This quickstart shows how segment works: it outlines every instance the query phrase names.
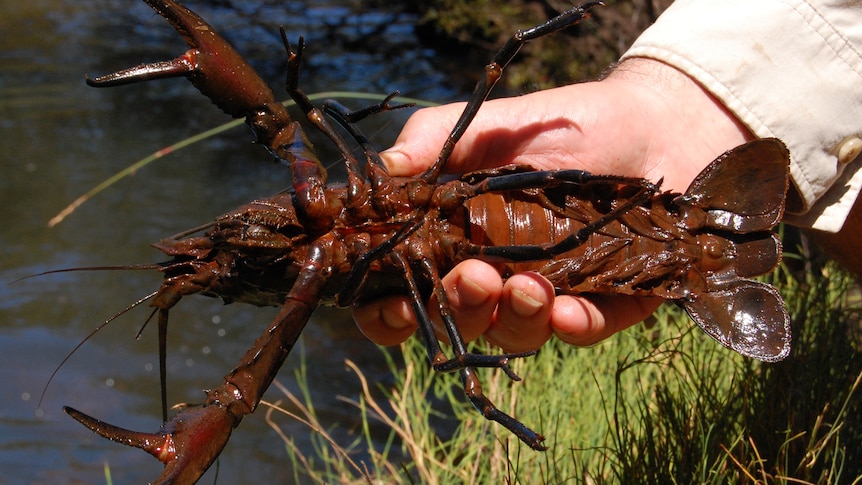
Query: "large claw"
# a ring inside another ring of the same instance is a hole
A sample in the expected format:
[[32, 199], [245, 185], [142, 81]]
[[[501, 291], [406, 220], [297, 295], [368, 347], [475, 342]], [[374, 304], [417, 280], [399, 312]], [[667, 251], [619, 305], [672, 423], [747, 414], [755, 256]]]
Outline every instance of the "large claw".
[[66, 413], [91, 430], [104, 437], [116, 442], [143, 449], [165, 464], [163, 472], [153, 484], [194, 484], [216, 459], [228, 441], [232, 430], [239, 422], [225, 409], [217, 404], [185, 410], [176, 415], [172, 420], [164, 424], [157, 433], [147, 433], [132, 431], [109, 424], [69, 407], [63, 408]]
[[168, 20], [183, 37], [190, 48], [186, 53], [170, 61], [164, 61], [137, 66], [93, 79], [87, 78], [85, 82], [94, 87], [106, 87], [164, 78], [185, 77], [215, 104], [232, 117], [246, 117], [262, 109], [267, 105], [275, 102], [273, 93], [247, 62], [206, 22], [198, 15], [177, 2], [170, 0], [143, 0], [153, 9]]
[[194, 484], [221, 453], [233, 430], [246, 415], [253, 412], [295, 343], [317, 305], [327, 279], [316, 270], [322, 265], [318, 259], [310, 258], [285, 300], [285, 304], [273, 322], [261, 335], [241, 359], [232, 372], [226, 376], [222, 385], [207, 392], [207, 398], [203, 406], [183, 410], [166, 423], [155, 433], [144, 433], [124, 429], [103, 422], [66, 406], [64, 411], [89, 429], [112, 441], [143, 449], [165, 464], [164, 471], [154, 484]]

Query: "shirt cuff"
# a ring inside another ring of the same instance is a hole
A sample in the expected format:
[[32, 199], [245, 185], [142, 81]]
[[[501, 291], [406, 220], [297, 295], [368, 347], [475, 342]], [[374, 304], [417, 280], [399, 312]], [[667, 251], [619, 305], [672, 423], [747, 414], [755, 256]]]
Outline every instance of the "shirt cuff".
[[720, 2], [697, 0], [676, 0], [622, 57], [647, 57], [672, 65], [698, 82], [719, 100], [759, 137], [776, 137], [785, 141], [791, 152], [791, 175], [798, 197], [791, 197], [785, 221], [821, 230], [838, 232], [862, 187], [862, 157], [847, 148], [862, 144], [862, 8], [832, 6], [826, 2], [765, 0], [735, 0]]

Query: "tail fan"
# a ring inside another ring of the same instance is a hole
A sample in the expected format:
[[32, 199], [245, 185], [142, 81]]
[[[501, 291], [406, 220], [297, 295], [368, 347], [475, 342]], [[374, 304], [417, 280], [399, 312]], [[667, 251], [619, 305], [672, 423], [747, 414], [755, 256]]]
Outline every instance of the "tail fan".
[[737, 279], [711, 291], [694, 295], [690, 298], [681, 302], [689, 315], [700, 327], [721, 344], [743, 355], [767, 362], [775, 362], [783, 359], [789, 354], [791, 337], [790, 322], [783, 300], [777, 290], [769, 284], [751, 280]]
[[698, 175], [689, 187], [686, 193], [677, 199], [677, 204], [700, 207], [707, 215], [706, 227], [738, 233], [768, 230], [777, 224], [783, 215], [789, 179], [789, 152], [783, 142], [773, 137], [753, 141], [729, 150], [720, 156]]

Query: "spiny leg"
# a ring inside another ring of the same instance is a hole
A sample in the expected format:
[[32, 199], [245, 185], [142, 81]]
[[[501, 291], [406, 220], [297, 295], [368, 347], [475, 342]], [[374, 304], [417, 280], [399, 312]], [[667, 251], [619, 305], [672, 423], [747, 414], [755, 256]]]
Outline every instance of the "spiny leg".
[[161, 405], [163, 422], [167, 422], [167, 385], [166, 358], [167, 334], [169, 311], [180, 299], [178, 296], [174, 299], [165, 307], [159, 306], [160, 300], [158, 292], [154, 293], [156, 297], [152, 306], [156, 307], [150, 314], [136, 335], [135, 339], [139, 339], [154, 315], [158, 312], [158, 351]]
[[500, 424], [509, 430], [514, 434], [523, 442], [535, 450], [540, 451], [544, 451], [548, 448], [542, 444], [545, 437], [531, 429], [513, 417], [497, 409], [493, 402], [484, 395], [482, 387], [473, 367], [464, 367], [460, 372], [465, 391], [472, 404], [486, 419], [494, 421]]
[[422, 258], [418, 263], [426, 278], [432, 282], [434, 294], [437, 299], [440, 312], [447, 335], [453, 348], [453, 358], [443, 362], [435, 363], [435, 370], [443, 372], [453, 371], [470, 367], [489, 367], [502, 369], [512, 381], [521, 379], [509, 366], [509, 361], [513, 358], [527, 357], [535, 354], [535, 351], [497, 355], [488, 355], [476, 354], [468, 352], [460, 331], [451, 312], [450, 305], [439, 274], [436, 267], [430, 259]]
[[486, 65], [484, 74], [475, 87], [461, 116], [450, 134], [433, 166], [420, 176], [424, 181], [435, 182], [444, 167], [456, 144], [460, 139], [497, 82], [501, 78], [503, 70], [514, 57], [523, 45], [530, 41], [574, 25], [589, 16], [589, 12], [593, 7], [604, 4], [600, 2], [590, 2], [581, 6], [577, 6], [538, 26], [515, 33], [494, 56], [490, 64]]
[[350, 110], [331, 99], [323, 104], [326, 106], [338, 106], [344, 109], [338, 109], [339, 115], [346, 122], [351, 124], [356, 123], [368, 117], [384, 112], [407, 108], [415, 107], [417, 103], [406, 103], [395, 105], [391, 104], [392, 100], [401, 94], [398, 90], [390, 93], [380, 102], [357, 110]]
[[[150, 314], [138, 332], [135, 338], [139, 339], [145, 328], [149, 323], [154, 315], [158, 312], [159, 316], [158, 323], [158, 348], [159, 370], [161, 401], [161, 406], [163, 422], [167, 422], [167, 410], [166, 357], [167, 335], [169, 307], [165, 308], [156, 307]], [[152, 294], [157, 296], [158, 292]]]
[[[420, 266], [433, 283], [434, 291], [443, 322], [453, 348], [454, 357], [447, 361], [435, 363], [434, 370], [441, 371], [458, 370], [461, 378], [465, 393], [472, 404], [486, 419], [497, 422], [509, 430], [532, 449], [543, 451], [548, 448], [542, 444], [545, 437], [531, 429], [515, 418], [499, 410], [485, 394], [475, 367], [489, 367], [502, 369], [512, 380], [521, 380], [509, 366], [510, 359], [535, 355], [535, 351], [497, 355], [481, 355], [468, 352], [462, 336], [451, 313], [447, 296], [435, 266], [429, 259], [420, 260]], [[430, 318], [420, 300], [416, 300], [416, 296], [411, 293], [411, 301], [420, 303], [413, 305], [415, 315], [423, 314], [426, 325], [430, 325]]]
[[320, 109], [315, 106], [299, 86], [299, 79], [303, 54], [305, 46], [304, 39], [301, 35], [295, 49], [289, 41], [286, 32], [282, 26], [280, 32], [287, 56], [286, 91], [306, 117], [310, 121], [335, 144], [345, 158], [349, 170], [355, 173], [359, 172], [356, 159], [352, 155], [346, 140], [337, 133], [327, 121]]
[[391, 255], [392, 259], [400, 265], [405, 275], [405, 281], [407, 282], [410, 301], [413, 312], [417, 320], [418, 328], [424, 342], [430, 363], [434, 366], [447, 360], [440, 347], [433, 329], [433, 325], [425, 307], [422, 296], [413, 274], [412, 268], [405, 258], [397, 251], [393, 251]]
[[449, 310], [448, 300], [431, 262], [427, 261], [420, 261], [420, 267], [427, 278], [431, 279], [433, 283], [446, 330], [455, 355], [453, 359], [448, 359], [442, 351], [437, 340], [430, 317], [425, 306], [424, 299], [413, 274], [413, 268], [399, 251], [393, 251], [391, 256], [401, 267], [405, 274], [411, 306], [416, 317], [419, 328], [426, 345], [429, 359], [435, 370], [441, 372], [449, 372], [459, 370], [466, 367], [484, 367], [501, 368], [512, 380], [521, 380], [508, 365], [510, 359], [536, 354], [531, 352], [497, 355], [489, 355], [473, 354], [468, 352], [462, 336]]
[[356, 123], [370, 116], [385, 112], [406, 108], [414, 107], [416, 103], [408, 103], [396, 105], [391, 104], [392, 99], [399, 95], [398, 91], [390, 93], [382, 102], [357, 110], [351, 110], [335, 100], [328, 100], [323, 103], [324, 112], [329, 115], [341, 125], [362, 148], [368, 163], [384, 168], [377, 151], [366, 137], [356, 125]]
[[169, 309], [159, 309], [158, 331], [159, 359], [159, 368], [161, 395], [161, 401], [163, 422], [167, 422], [167, 401], [166, 378], [166, 356], [167, 334]]
[[287, 55], [286, 91], [305, 115], [307, 119], [334, 143], [338, 150], [344, 158], [348, 176], [348, 192], [349, 200], [357, 200], [361, 197], [365, 180], [358, 163], [347, 142], [328, 122], [320, 109], [314, 106], [299, 86], [299, 78], [304, 48], [304, 38], [300, 36], [296, 49], [290, 44], [283, 26], [280, 30], [282, 39]]
[[407, 103], [393, 106], [390, 101], [400, 93], [396, 91], [391, 93], [381, 102], [358, 110], [352, 111], [343, 105], [334, 100], [328, 100], [323, 104], [324, 112], [332, 117], [341, 125], [362, 148], [366, 161], [366, 173], [371, 184], [372, 194], [379, 193], [379, 189], [389, 178], [388, 171], [380, 158], [379, 153], [357, 126], [355, 123], [367, 117], [387, 111], [413, 107], [416, 103]]
[[493, 402], [484, 395], [481, 383], [476, 373], [476, 367], [485, 367], [500, 368], [512, 379], [521, 380], [508, 366], [510, 358], [522, 357], [534, 354], [534, 352], [498, 355], [480, 355], [467, 352], [463, 339], [450, 312], [447, 299], [432, 264], [428, 261], [423, 261], [421, 267], [425, 273], [430, 273], [448, 334], [456, 357], [447, 361], [435, 336], [432, 323], [413, 275], [411, 266], [398, 251], [394, 251], [391, 256], [402, 266], [409, 289], [411, 305], [428, 352], [429, 359], [436, 371], [451, 371], [458, 370], [461, 377], [465, 393], [473, 405], [485, 418], [499, 423], [509, 430], [525, 443], [532, 448], [541, 451], [547, 448], [541, 444], [545, 438], [516, 419], [497, 409]]
[[[654, 194], [659, 191], [662, 181], [654, 183], [642, 178], [616, 175], [595, 174], [584, 170], [572, 169], [565, 170], [531, 171], [507, 174], [493, 175], [478, 180], [472, 183], [471, 188], [473, 196], [485, 193], [528, 189], [535, 188], [542, 189], [573, 184], [582, 185], [601, 183], [622, 185], [641, 188]], [[472, 179], [477, 178], [482, 175], [473, 174]]]
[[363, 253], [354, 263], [350, 273], [342, 286], [343, 290], [336, 295], [336, 305], [340, 307], [345, 307], [357, 299], [363, 283], [369, 272], [371, 263], [393, 252], [393, 249], [419, 228], [423, 223], [423, 219], [419, 217], [410, 220], [403, 224], [390, 238], [371, 249]]

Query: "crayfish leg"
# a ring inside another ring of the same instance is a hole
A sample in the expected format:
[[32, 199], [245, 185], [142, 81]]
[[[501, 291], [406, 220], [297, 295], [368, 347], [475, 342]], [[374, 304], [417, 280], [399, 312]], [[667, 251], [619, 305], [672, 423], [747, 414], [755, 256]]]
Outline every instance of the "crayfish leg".
[[574, 25], [589, 17], [589, 13], [592, 8], [604, 4], [598, 0], [580, 6], [576, 6], [538, 26], [518, 32], [512, 36], [496, 54], [486, 67], [483, 76], [477, 83], [464, 110], [443, 146], [434, 164], [418, 177], [427, 182], [435, 182], [442, 171], [456, 144], [464, 134], [493, 88], [502, 76], [503, 69], [508, 65], [520, 49], [528, 42]]
[[413, 107], [416, 103], [408, 103], [396, 105], [391, 104], [392, 100], [400, 94], [397, 90], [388, 95], [379, 103], [357, 110], [352, 111], [334, 100], [325, 101], [323, 107], [325, 113], [329, 115], [350, 134], [353, 139], [362, 148], [366, 161], [366, 174], [371, 183], [372, 191], [376, 193], [383, 184], [389, 177], [387, 168], [383, 163], [376, 148], [371, 144], [367, 138], [356, 125], [357, 122], [369, 116], [388, 111]]
[[468, 352], [466, 346], [450, 312], [445, 292], [434, 265], [428, 260], [420, 260], [420, 266], [432, 281], [446, 328], [455, 356], [447, 360], [441, 350], [430, 318], [412, 272], [412, 268], [398, 251], [393, 251], [392, 256], [404, 269], [410, 295], [411, 304], [434, 371], [459, 371], [465, 393], [472, 404], [486, 419], [497, 422], [513, 433], [522, 441], [533, 449], [543, 451], [548, 448], [541, 444], [545, 438], [511, 416], [499, 410], [485, 394], [474, 367], [490, 367], [502, 369], [512, 380], [521, 380], [510, 368], [508, 364], [511, 358], [533, 355], [535, 351], [516, 354], [492, 355], [481, 355]]
[[166, 378], [166, 352], [168, 319], [169, 309], [159, 309], [159, 315], [158, 330], [159, 364], [161, 399], [163, 422], [167, 422], [167, 401]]
[[461, 375], [464, 385], [465, 393], [473, 405], [486, 419], [494, 421], [500, 424], [517, 436], [520, 440], [535, 450], [540, 451], [544, 451], [548, 449], [542, 443], [546, 437], [534, 431], [516, 419], [501, 411], [484, 395], [481, 384], [478, 378], [475, 374], [475, 369], [467, 367], [461, 370]]

